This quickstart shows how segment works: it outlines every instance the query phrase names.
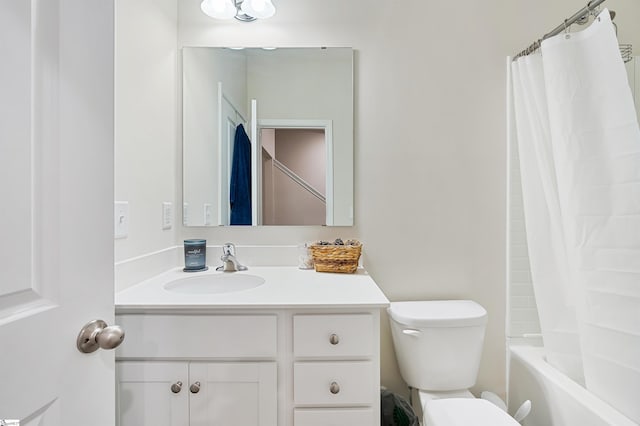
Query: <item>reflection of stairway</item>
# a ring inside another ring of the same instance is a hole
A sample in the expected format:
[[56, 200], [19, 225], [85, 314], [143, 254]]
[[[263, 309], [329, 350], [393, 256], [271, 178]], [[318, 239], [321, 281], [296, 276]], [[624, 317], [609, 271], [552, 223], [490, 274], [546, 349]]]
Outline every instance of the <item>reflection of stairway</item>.
[[301, 188], [320, 200], [324, 204], [326, 204], [326, 197], [306, 181], [284, 165], [279, 161], [273, 157], [273, 165], [281, 171], [290, 179], [294, 182]]

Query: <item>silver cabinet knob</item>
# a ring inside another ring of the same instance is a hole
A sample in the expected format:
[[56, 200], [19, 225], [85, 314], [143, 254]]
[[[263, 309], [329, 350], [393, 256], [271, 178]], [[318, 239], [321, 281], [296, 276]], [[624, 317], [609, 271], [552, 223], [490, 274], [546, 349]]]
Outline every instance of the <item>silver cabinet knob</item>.
[[77, 338], [77, 347], [80, 352], [85, 353], [91, 353], [95, 351], [99, 348], [108, 349], [113, 349], [121, 344], [125, 336], [124, 330], [118, 325], [108, 326], [103, 320], [94, 320], [84, 325]]
[[332, 394], [338, 394], [340, 391], [340, 387], [338, 383], [336, 382], [332, 382], [329, 389]]
[[191, 385], [189, 389], [190, 389], [190, 392], [195, 394], [199, 392], [200, 391], [201, 383], [197, 381]]
[[180, 381], [178, 381], [171, 385], [171, 391], [176, 394], [180, 392], [182, 388], [183, 383]]
[[340, 341], [339, 336], [336, 334], [331, 334], [329, 340], [332, 345], [337, 345]]

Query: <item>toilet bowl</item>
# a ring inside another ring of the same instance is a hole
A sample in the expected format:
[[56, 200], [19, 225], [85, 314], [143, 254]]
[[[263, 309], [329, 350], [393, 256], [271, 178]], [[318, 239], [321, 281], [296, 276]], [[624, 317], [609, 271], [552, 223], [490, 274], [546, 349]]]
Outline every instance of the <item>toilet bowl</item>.
[[423, 410], [425, 426], [455, 426], [462, 425], [485, 426], [506, 426], [519, 425], [516, 421], [498, 407], [483, 399], [475, 399], [468, 389], [475, 384], [480, 363], [487, 319], [487, 312], [481, 305], [469, 300], [446, 300], [442, 301], [420, 301], [392, 302], [388, 308], [395, 351], [401, 375], [410, 388], [417, 388]]
[[427, 402], [423, 409], [424, 413], [424, 426], [519, 426], [519, 423], [505, 412], [490, 402], [484, 399], [462, 398], [445, 398], [431, 400]]

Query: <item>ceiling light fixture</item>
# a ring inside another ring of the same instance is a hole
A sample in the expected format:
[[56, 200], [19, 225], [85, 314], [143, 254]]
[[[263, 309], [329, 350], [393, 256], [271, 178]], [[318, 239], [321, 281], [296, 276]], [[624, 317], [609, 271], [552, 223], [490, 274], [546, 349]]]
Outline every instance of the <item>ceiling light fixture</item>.
[[269, 18], [275, 14], [275, 8], [271, 0], [203, 0], [201, 4], [201, 10], [207, 15], [216, 19], [228, 19], [235, 18], [244, 22], [250, 22], [259, 19]]

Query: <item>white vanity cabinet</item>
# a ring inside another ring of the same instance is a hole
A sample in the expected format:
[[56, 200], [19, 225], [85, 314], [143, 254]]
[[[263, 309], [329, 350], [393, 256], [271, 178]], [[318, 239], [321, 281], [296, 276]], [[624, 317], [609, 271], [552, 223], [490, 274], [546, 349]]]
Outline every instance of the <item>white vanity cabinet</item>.
[[[380, 311], [390, 303], [368, 274], [362, 268], [353, 274], [318, 273], [293, 267], [253, 267], [246, 273], [262, 277], [266, 283], [248, 290], [206, 294], [191, 294], [167, 290], [166, 284], [185, 278], [185, 274], [179, 267], [116, 294], [116, 323], [124, 327], [126, 338], [116, 351], [119, 426], [213, 426], [378, 426], [380, 421]], [[205, 279], [208, 274], [219, 280], [221, 272], [209, 271], [198, 276]], [[198, 392], [192, 393], [191, 386], [199, 383]]]
[[164, 313], [117, 314], [117, 321], [127, 332], [125, 341], [117, 350], [117, 374], [118, 426], [202, 426], [216, 424], [228, 426], [342, 426], [346, 425], [371, 426], [379, 424], [379, 318], [379, 309], [298, 309], [262, 310], [257, 314], [247, 310], [189, 314], [182, 310], [176, 314]]
[[214, 424], [229, 426], [277, 426], [277, 327], [275, 315], [119, 315], [118, 319], [127, 332], [127, 344], [117, 351], [117, 374], [118, 426], [204, 426]]

